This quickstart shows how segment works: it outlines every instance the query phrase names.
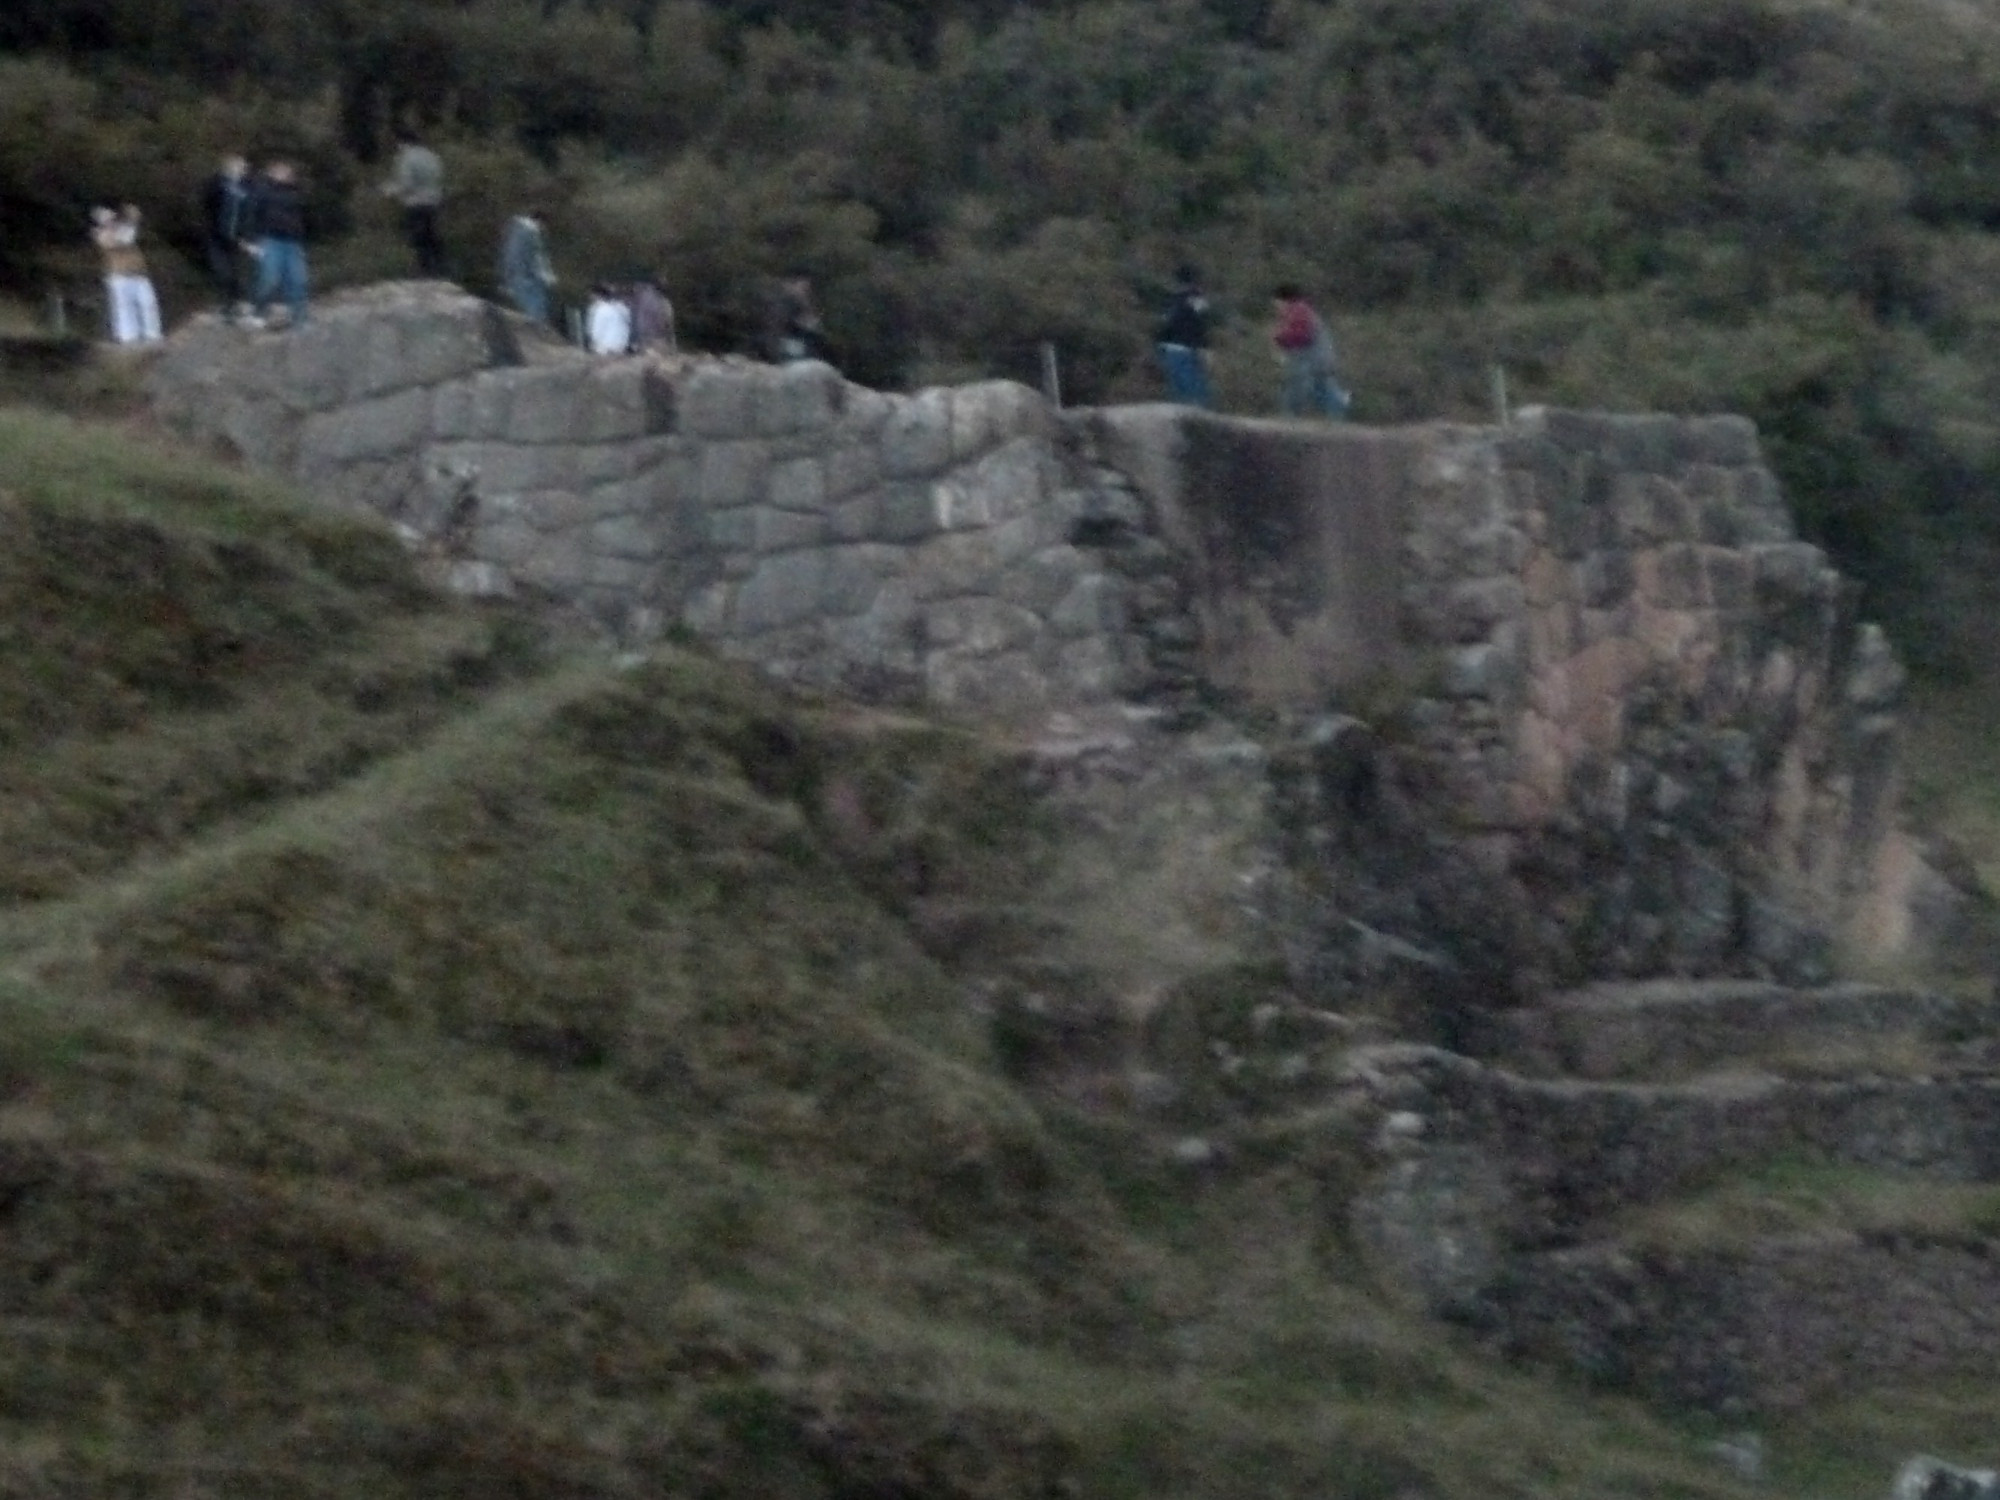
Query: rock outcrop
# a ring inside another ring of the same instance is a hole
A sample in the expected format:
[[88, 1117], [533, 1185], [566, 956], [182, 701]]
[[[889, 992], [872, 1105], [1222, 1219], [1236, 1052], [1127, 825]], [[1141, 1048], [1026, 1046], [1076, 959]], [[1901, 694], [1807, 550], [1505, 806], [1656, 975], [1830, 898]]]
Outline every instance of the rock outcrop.
[[1174, 1160], [1206, 1171], [1231, 1158], [1233, 1125], [1339, 1136], [1348, 1241], [1385, 1281], [1520, 1355], [1715, 1410], [1786, 1406], [1845, 1386], [1857, 1360], [1877, 1378], [1991, 1369], [1991, 1320], [1952, 1324], [1938, 1309], [1996, 1292], [1989, 1228], [1976, 1212], [1912, 1235], [1871, 1220], [1688, 1246], [1637, 1221], [1784, 1164], [1957, 1187], [2000, 1182], [2000, 1100], [1986, 1007], [1922, 992], [1830, 984], [1842, 956], [1914, 957], [1967, 900], [1928, 868], [1899, 822], [1899, 665], [1820, 552], [1799, 540], [1747, 421], [1526, 411], [1510, 426], [1383, 429], [1232, 419], [1160, 405], [1063, 414], [1007, 382], [892, 396], [856, 387], [822, 364], [777, 369], [728, 358], [591, 359], [471, 297], [434, 286], [385, 286], [328, 300], [304, 330], [256, 335], [198, 319], [153, 368], [157, 409], [172, 425], [398, 525], [456, 587], [546, 597], [631, 642], [682, 629], [796, 682], [1033, 724], [1050, 807], [1089, 829], [1051, 885], [1077, 963], [986, 996], [1024, 1078], [1064, 1075], [1079, 1100], [1118, 1090], [1187, 1133]]
[[1107, 701], [1243, 703], [1307, 713], [1346, 703], [1395, 733], [1398, 772], [1438, 817], [1450, 818], [1537, 913], [1542, 936], [1517, 955], [1529, 987], [1613, 974], [1823, 976], [1833, 942], [1876, 956], [1906, 950], [1933, 879], [1897, 826], [1897, 664], [1819, 551], [1799, 542], [1746, 421], [1529, 412], [1507, 429], [1440, 426], [1390, 430], [1224, 419], [1164, 406], [1061, 415], [1025, 388], [1001, 382], [899, 396], [863, 390], [821, 364], [780, 368], [710, 358], [593, 360], [468, 295], [427, 285], [390, 285], [327, 300], [304, 330], [253, 335], [202, 319], [176, 338], [152, 377], [161, 415], [345, 504], [378, 511], [436, 549], [462, 587], [534, 590], [573, 605], [629, 639], [682, 627], [799, 682], [1004, 716]]

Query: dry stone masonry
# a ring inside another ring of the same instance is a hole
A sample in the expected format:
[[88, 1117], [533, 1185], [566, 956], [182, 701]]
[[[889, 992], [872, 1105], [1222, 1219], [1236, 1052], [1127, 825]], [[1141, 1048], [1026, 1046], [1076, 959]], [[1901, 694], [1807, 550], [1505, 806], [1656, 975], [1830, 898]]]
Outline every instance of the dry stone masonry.
[[1067, 459], [1055, 415], [1027, 388], [1001, 382], [897, 397], [859, 388], [818, 363], [779, 369], [737, 359], [590, 359], [471, 297], [431, 287], [393, 285], [330, 300], [302, 331], [254, 336], [205, 320], [180, 336], [155, 377], [162, 414], [349, 506], [378, 512], [453, 554], [463, 587], [530, 590], [576, 606], [623, 636], [645, 638], [674, 623], [804, 682], [999, 712], [1144, 691], [1145, 643], [1127, 628], [1129, 562], [1109, 563], [1137, 509]]
[[[1082, 959], [1055, 984], [1047, 955], [987, 1000], [1020, 1055], [1083, 1101], [1116, 1095], [1177, 1133], [1169, 1159], [1188, 1172], [1226, 1169], [1233, 1143], [1289, 1139], [1335, 1183], [1345, 1239], [1388, 1287], [1479, 1330], [1499, 1348], [1617, 1386], [1737, 1415], [1815, 1401], [1864, 1380], [1991, 1374], [1999, 1281], [1986, 1187], [2000, 1181], [2000, 1027], [1982, 999], [1829, 982], [1841, 957], [1925, 958], [1975, 926], [1976, 906], [1934, 873], [1898, 820], [1899, 665], [1821, 553], [1799, 540], [1747, 421], [1526, 411], [1508, 426], [1363, 427], [1226, 418], [1160, 405], [1065, 413], [1002, 381], [898, 396], [861, 389], [821, 364], [777, 369], [728, 358], [591, 359], [471, 297], [432, 285], [390, 285], [327, 300], [306, 329], [263, 335], [196, 319], [153, 367], [155, 405], [168, 423], [395, 525], [454, 588], [552, 601], [631, 643], [683, 630], [795, 682], [1030, 725], [1047, 803], [1080, 830], [1051, 886]], [[1800, 1169], [1853, 1188], [1935, 1183], [1959, 1209], [1915, 1224], [1826, 1215], [1797, 1231], [1707, 1233], [1710, 1195]]]
[[1851, 595], [1817, 550], [1798, 541], [1748, 422], [1528, 411], [1508, 429], [1442, 426], [1386, 430], [1224, 419], [1165, 405], [1057, 414], [1029, 389], [1002, 381], [898, 396], [859, 388], [818, 363], [777, 369], [731, 358], [591, 359], [468, 295], [426, 284], [391, 284], [327, 300], [304, 330], [255, 335], [202, 319], [176, 338], [153, 375], [161, 415], [346, 505], [383, 514], [444, 559], [459, 587], [545, 594], [637, 640], [677, 626], [804, 683], [1000, 716], [1109, 702], [1253, 704], [1307, 714], [1350, 703], [1395, 732], [1401, 774], [1452, 817], [1543, 915], [1542, 948], [1582, 955], [1583, 976], [1743, 973], [1815, 978], [1835, 936], [1871, 954], [1906, 948], [1928, 874], [1895, 823], [1898, 667], [1879, 633], [1853, 619]]

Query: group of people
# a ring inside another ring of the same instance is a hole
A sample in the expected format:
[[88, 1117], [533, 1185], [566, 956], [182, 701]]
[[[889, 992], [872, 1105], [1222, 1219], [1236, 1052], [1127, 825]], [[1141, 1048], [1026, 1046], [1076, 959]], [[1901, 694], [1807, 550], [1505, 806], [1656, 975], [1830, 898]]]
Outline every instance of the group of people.
[[[204, 187], [201, 207], [206, 264], [226, 315], [262, 326], [273, 303], [282, 300], [290, 321], [303, 321], [307, 293], [305, 204], [292, 162], [277, 159], [253, 176], [244, 157], [231, 155]], [[136, 204], [119, 207], [98, 206], [91, 211], [89, 235], [102, 260], [110, 335], [117, 344], [145, 344], [159, 341], [163, 334], [159, 303], [140, 241], [143, 217]]]
[[[1344, 418], [1352, 398], [1339, 379], [1336, 350], [1328, 326], [1295, 283], [1286, 282], [1274, 288], [1271, 342], [1281, 367], [1280, 406], [1287, 415]], [[1157, 349], [1170, 400], [1206, 408], [1215, 404], [1208, 369], [1208, 345], [1213, 312], [1195, 267], [1184, 265], [1176, 270], [1174, 289], [1155, 331]]]
[[[201, 205], [206, 263], [224, 315], [250, 327], [270, 326], [279, 303], [287, 327], [304, 323], [307, 308], [306, 203], [293, 162], [275, 158], [253, 175], [245, 157], [231, 154], [204, 186]], [[1281, 365], [1280, 406], [1286, 414], [1344, 417], [1352, 400], [1340, 381], [1335, 347], [1327, 325], [1295, 283], [1275, 287], [1270, 341]], [[111, 336], [119, 344], [151, 343], [162, 338], [160, 308], [139, 243], [142, 212], [132, 204], [92, 210], [90, 235], [102, 256]], [[602, 356], [677, 350], [674, 308], [655, 279], [639, 278], [627, 283], [594, 285], [575, 332], [587, 349]], [[1154, 336], [1170, 399], [1202, 407], [1214, 405], [1207, 360], [1213, 311], [1194, 266], [1182, 265]], [[383, 193], [400, 204], [404, 235], [422, 277], [443, 276], [445, 260], [440, 221], [446, 182], [440, 157], [412, 133], [403, 130]], [[557, 280], [548, 249], [543, 212], [533, 206], [512, 216], [502, 231], [498, 269], [502, 294], [523, 316], [547, 324]], [[827, 358], [828, 345], [809, 277], [795, 272], [783, 279], [767, 303], [762, 352], [776, 364]]]

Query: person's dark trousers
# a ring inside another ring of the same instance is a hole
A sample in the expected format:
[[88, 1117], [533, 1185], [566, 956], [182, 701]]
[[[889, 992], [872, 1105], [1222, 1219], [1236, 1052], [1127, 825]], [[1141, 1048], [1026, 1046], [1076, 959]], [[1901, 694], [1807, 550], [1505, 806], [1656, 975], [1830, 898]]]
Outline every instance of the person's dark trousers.
[[439, 228], [439, 210], [435, 205], [407, 206], [404, 210], [405, 237], [416, 257], [420, 274], [425, 277], [441, 277], [444, 272], [444, 253]]
[[239, 247], [233, 244], [211, 241], [205, 244], [206, 265], [222, 311], [228, 313], [248, 300], [248, 290], [243, 255]]

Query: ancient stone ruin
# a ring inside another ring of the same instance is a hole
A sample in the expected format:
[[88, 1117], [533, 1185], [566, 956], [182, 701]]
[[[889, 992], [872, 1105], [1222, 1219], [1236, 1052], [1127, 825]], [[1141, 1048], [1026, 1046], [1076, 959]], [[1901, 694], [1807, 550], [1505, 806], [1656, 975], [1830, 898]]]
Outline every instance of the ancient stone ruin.
[[[1064, 412], [1002, 381], [898, 396], [858, 388], [830, 369], [700, 357], [593, 360], [463, 293], [406, 284], [329, 298], [306, 329], [263, 335], [197, 319], [152, 369], [157, 411], [173, 426], [397, 526], [455, 588], [544, 599], [632, 645], [679, 630], [800, 684], [933, 708], [1026, 731], [1052, 795], [1149, 896], [1117, 892], [1065, 993], [1131, 1018], [1142, 1055], [1117, 1087], [1165, 1120], [1192, 1123], [1175, 1161], [1224, 1160], [1230, 1124], [1339, 1142], [1351, 1240], [1390, 1286], [1517, 1354], [1677, 1401], [1736, 1413], [1818, 1399], [1854, 1376], [1992, 1374], [1993, 1321], [1947, 1310], [1998, 1305], [1989, 1235], [1770, 1234], [1681, 1252], [1634, 1219], [1787, 1160], [1957, 1184], [2000, 1181], [2000, 1105], [1985, 1001], [1832, 983], [1841, 966], [1935, 959], [1968, 930], [1968, 896], [1936, 875], [1900, 821], [1898, 663], [1819, 550], [1800, 541], [1747, 421], [1526, 410], [1506, 426], [1355, 427], [1225, 418], [1162, 405]], [[1047, 993], [1024, 998], [1021, 1024], [1071, 1038], [1090, 1029]]]
[[384, 515], [435, 552], [459, 587], [537, 593], [580, 610], [629, 641], [679, 627], [799, 682], [1002, 718], [1097, 703], [1392, 712], [1407, 770], [1494, 860], [1544, 888], [1561, 943], [1586, 948], [1594, 973], [1816, 973], [1829, 939], [1873, 955], [1906, 950], [1927, 876], [1896, 823], [1898, 666], [1817, 549], [1798, 541], [1749, 423], [1735, 420], [1529, 412], [1512, 426], [1367, 429], [1224, 419], [1161, 406], [1059, 414], [1026, 388], [1001, 382], [898, 396], [862, 389], [818, 363], [784, 368], [705, 357], [594, 360], [461, 292], [413, 283], [331, 298], [303, 331], [257, 336], [203, 319], [177, 337], [152, 378], [161, 415], [339, 503]]

